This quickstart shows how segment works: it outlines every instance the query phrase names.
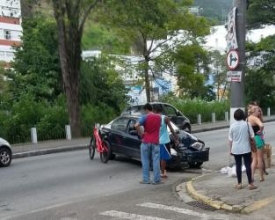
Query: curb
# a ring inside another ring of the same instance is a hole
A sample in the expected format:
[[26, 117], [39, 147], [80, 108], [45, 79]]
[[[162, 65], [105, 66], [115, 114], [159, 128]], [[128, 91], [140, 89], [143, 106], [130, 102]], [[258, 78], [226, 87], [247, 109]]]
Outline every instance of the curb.
[[67, 146], [55, 148], [45, 149], [40, 149], [32, 151], [17, 153], [13, 154], [13, 159], [23, 158], [27, 157], [38, 156], [48, 154], [64, 152], [80, 150], [87, 149], [87, 145], [79, 145], [77, 146]]
[[[244, 214], [248, 214], [258, 210], [271, 203], [275, 201], [275, 197], [270, 197], [260, 200], [256, 201], [250, 205], [244, 206], [246, 205], [230, 205], [225, 203], [225, 202], [214, 200], [211, 198], [207, 196], [201, 194], [197, 192], [193, 186], [193, 182], [194, 182], [198, 179], [203, 177], [206, 176], [205, 174], [198, 177], [194, 178], [186, 183], [185, 187], [187, 192], [192, 198], [212, 207], [218, 210], [224, 210], [226, 211]], [[181, 187], [177, 188], [180, 189]]]

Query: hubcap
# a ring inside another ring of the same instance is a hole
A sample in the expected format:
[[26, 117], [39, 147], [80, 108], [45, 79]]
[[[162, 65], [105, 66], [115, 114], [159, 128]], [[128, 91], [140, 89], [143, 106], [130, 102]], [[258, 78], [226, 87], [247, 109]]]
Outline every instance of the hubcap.
[[10, 156], [8, 152], [6, 151], [2, 151], [0, 155], [0, 160], [2, 164], [6, 164], [9, 163], [10, 159]]

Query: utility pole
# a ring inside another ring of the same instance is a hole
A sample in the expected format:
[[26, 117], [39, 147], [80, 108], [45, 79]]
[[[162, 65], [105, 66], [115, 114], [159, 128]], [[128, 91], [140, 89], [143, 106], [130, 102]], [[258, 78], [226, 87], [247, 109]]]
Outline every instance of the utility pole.
[[[231, 76], [231, 96], [230, 119], [230, 124], [235, 120], [233, 116], [236, 109], [240, 108], [245, 110], [244, 99], [245, 72], [245, 52], [246, 30], [246, 8], [247, 0], [233, 0], [233, 9], [231, 13], [231, 24], [229, 23], [227, 39], [228, 45], [227, 65]], [[230, 33], [232, 29], [234, 33]]]

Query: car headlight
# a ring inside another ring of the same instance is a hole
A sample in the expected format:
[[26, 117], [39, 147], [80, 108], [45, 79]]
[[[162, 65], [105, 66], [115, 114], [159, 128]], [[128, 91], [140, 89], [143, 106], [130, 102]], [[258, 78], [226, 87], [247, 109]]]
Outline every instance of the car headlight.
[[193, 143], [190, 147], [199, 151], [202, 151], [204, 148], [204, 144], [200, 142], [197, 142]]
[[178, 156], [178, 154], [176, 150], [172, 148], [170, 150], [171, 155], [174, 156]]

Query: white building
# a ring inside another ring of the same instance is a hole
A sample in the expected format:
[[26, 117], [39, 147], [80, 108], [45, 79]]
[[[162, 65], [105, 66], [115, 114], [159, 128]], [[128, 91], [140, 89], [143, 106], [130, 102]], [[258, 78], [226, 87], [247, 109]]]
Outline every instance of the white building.
[[0, 0], [0, 61], [4, 61], [8, 63], [9, 62], [13, 60], [14, 56], [14, 51], [13, 46], [20, 45], [21, 41], [22, 32], [21, 19], [21, 11], [20, 0]]
[[[226, 51], [226, 45], [227, 47], [226, 38], [227, 31], [225, 27], [226, 26], [221, 25], [219, 26], [213, 26], [211, 30], [211, 34], [210, 35], [206, 37], [206, 44], [204, 45], [206, 49], [213, 50], [217, 50], [221, 52], [221, 53], [225, 53]], [[271, 35], [275, 35], [275, 27], [274, 25], [272, 26], [267, 26], [263, 28], [248, 31], [246, 35], [246, 40], [249, 41], [256, 43], [260, 41], [261, 39]]]

